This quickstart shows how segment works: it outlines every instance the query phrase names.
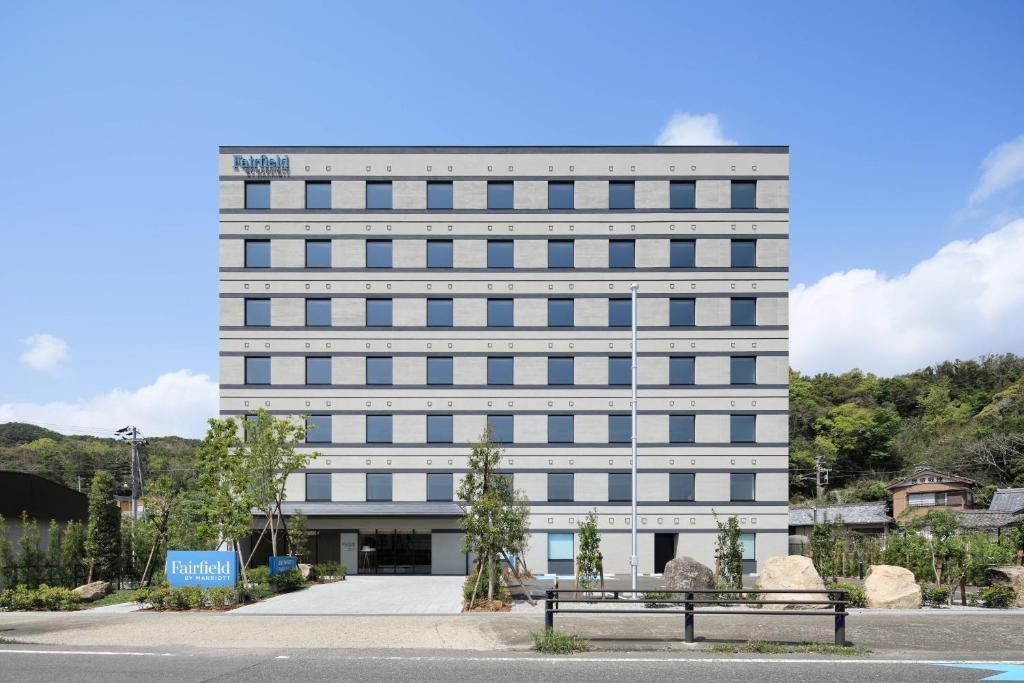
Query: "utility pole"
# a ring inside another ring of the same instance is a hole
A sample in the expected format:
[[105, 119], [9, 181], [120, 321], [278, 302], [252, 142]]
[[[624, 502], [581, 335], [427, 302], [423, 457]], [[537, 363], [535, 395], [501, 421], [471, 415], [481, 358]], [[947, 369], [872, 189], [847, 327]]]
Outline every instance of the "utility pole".
[[134, 525], [138, 515], [137, 500], [143, 493], [143, 476], [141, 464], [140, 447], [146, 443], [136, 426], [127, 426], [115, 432], [121, 440], [128, 442], [131, 446], [130, 467], [130, 475], [131, 479], [130, 486], [130, 516], [132, 551], [132, 556], [134, 559]]
[[631, 487], [632, 491], [631, 500], [631, 586], [634, 600], [637, 596], [638, 568], [637, 515], [637, 470], [638, 402], [637, 381], [638, 377], [637, 360], [637, 305], [638, 283], [632, 283], [630, 287], [631, 293], [631, 321], [632, 337], [631, 358], [632, 362], [631, 371], [632, 396], [631, 405]]
[[818, 524], [817, 501], [823, 498], [824, 494], [824, 486], [828, 484], [828, 476], [831, 469], [823, 468], [823, 456], [819, 454], [815, 456], [815, 470], [816, 492], [814, 510], [814, 523]]

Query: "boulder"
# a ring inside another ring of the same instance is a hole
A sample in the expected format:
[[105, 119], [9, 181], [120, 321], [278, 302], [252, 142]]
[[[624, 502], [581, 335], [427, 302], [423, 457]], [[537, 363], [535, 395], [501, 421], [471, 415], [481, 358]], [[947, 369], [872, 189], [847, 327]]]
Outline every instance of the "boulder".
[[864, 587], [867, 607], [879, 609], [920, 609], [922, 601], [922, 592], [911, 571], [903, 567], [888, 565], [871, 565], [865, 578]]
[[995, 585], [1004, 585], [1012, 588], [1015, 594], [1014, 607], [1024, 607], [1024, 567], [1020, 566], [999, 566], [995, 567], [990, 567], [986, 572], [987, 578]]
[[109, 582], [103, 581], [96, 581], [74, 588], [73, 592], [78, 595], [82, 601], [87, 602], [97, 600], [107, 595], [111, 592], [111, 586]]
[[711, 569], [690, 557], [677, 557], [667, 562], [663, 573], [665, 588], [669, 590], [710, 589], [715, 588], [714, 574]]
[[[764, 564], [758, 576], [758, 587], [767, 590], [806, 590], [825, 589], [824, 583], [815, 568], [810, 558], [798, 555], [770, 557]], [[761, 595], [762, 600], [828, 600], [828, 593], [770, 593]], [[805, 606], [772, 604], [764, 604], [763, 609], [826, 609], [828, 605], [809, 605]]]
[[312, 569], [312, 565], [299, 562], [297, 566], [304, 580], [309, 580]]

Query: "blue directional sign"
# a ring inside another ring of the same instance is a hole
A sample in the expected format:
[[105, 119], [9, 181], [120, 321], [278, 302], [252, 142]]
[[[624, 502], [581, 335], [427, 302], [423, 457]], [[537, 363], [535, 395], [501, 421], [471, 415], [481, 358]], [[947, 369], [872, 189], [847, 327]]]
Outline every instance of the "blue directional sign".
[[269, 573], [274, 574], [283, 573], [297, 568], [298, 562], [298, 558], [295, 556], [271, 556], [269, 560]]
[[233, 586], [237, 580], [237, 557], [234, 551], [172, 551], [167, 552], [165, 571], [169, 586], [173, 587], [194, 586], [204, 587], [225, 586]]

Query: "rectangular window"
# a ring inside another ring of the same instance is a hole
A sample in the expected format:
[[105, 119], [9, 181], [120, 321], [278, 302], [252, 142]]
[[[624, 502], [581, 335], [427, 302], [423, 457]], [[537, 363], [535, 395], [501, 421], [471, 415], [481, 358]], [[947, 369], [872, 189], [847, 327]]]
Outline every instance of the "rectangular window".
[[445, 210], [453, 208], [453, 183], [449, 181], [429, 181], [427, 184], [427, 209], [436, 210]]
[[610, 181], [608, 195], [609, 205], [609, 209], [629, 210], [635, 208], [635, 185], [633, 181]]
[[573, 415], [548, 415], [548, 443], [572, 443], [574, 440]]
[[685, 356], [683, 357], [670, 357], [669, 366], [669, 385], [691, 385], [695, 384], [695, 357]]
[[733, 239], [731, 242], [731, 267], [736, 268], [752, 268], [756, 267], [756, 240], [744, 240]]
[[306, 385], [330, 385], [332, 382], [332, 366], [330, 357], [306, 357], [305, 361], [306, 369]]
[[669, 478], [669, 502], [686, 502], [695, 500], [695, 477], [694, 473], [670, 473]]
[[427, 377], [427, 385], [453, 385], [453, 357], [427, 357], [426, 361]]
[[547, 567], [548, 573], [570, 578], [574, 575], [574, 546], [573, 533], [547, 533], [547, 550], [548, 558]]
[[695, 300], [691, 298], [670, 298], [669, 323], [671, 327], [691, 327], [695, 326]]
[[670, 209], [695, 209], [695, 181], [672, 181], [670, 184]]
[[669, 415], [669, 441], [674, 444], [683, 443], [695, 443], [695, 415]]
[[328, 327], [332, 325], [331, 314], [331, 299], [305, 299], [306, 318], [305, 323], [307, 327]]
[[608, 381], [609, 385], [632, 385], [632, 361], [630, 357], [608, 357]]
[[671, 240], [670, 245], [670, 267], [675, 268], [691, 268], [695, 267], [695, 240]]
[[331, 473], [306, 473], [306, 501], [331, 501]]
[[386, 502], [392, 500], [392, 473], [366, 473], [366, 500], [371, 501]]
[[305, 264], [306, 268], [330, 268], [332, 264], [331, 261], [331, 240], [306, 240], [305, 245]]
[[453, 473], [427, 473], [427, 501], [453, 501]]
[[548, 268], [574, 268], [574, 244], [573, 240], [548, 240]]
[[609, 299], [608, 317], [609, 319], [609, 327], [630, 327], [632, 323], [632, 306], [631, 299]]
[[309, 415], [306, 420], [306, 425], [308, 429], [306, 438], [306, 442], [311, 443], [332, 443], [332, 419], [330, 415]]
[[548, 313], [548, 327], [572, 327], [574, 323], [574, 304], [573, 299], [548, 299], [547, 303]]
[[426, 415], [427, 439], [427, 443], [442, 443], [449, 444], [453, 442], [453, 415]]
[[493, 443], [502, 444], [509, 444], [514, 442], [514, 426], [513, 415], [509, 414], [504, 414], [500, 415], [487, 415], [487, 422], [491, 429], [491, 439]]
[[947, 494], [944, 492], [929, 492], [925, 493], [908, 493], [908, 506], [915, 507], [942, 506], [947, 505]]
[[557, 501], [570, 502], [574, 500], [573, 473], [548, 473], [548, 501]]
[[570, 210], [574, 209], [574, 183], [571, 181], [548, 181], [548, 208], [556, 210]]
[[366, 208], [369, 210], [388, 210], [392, 208], [392, 183], [389, 181], [370, 181], [366, 183]]
[[245, 326], [254, 327], [269, 326], [271, 323], [271, 306], [270, 299], [265, 298], [255, 299], [246, 298], [245, 301]]
[[756, 357], [732, 356], [730, 360], [731, 384], [736, 385], [748, 385], [756, 383]]
[[502, 181], [488, 181], [487, 186], [487, 208], [491, 210], [506, 210], [514, 208], [514, 183]]
[[730, 443], [754, 443], [756, 434], [756, 415], [734, 415], [730, 415]]
[[730, 501], [755, 501], [755, 473], [732, 473], [730, 476]]
[[756, 209], [756, 181], [737, 181], [735, 180], [731, 182], [731, 208], [736, 209]]
[[245, 181], [245, 209], [270, 209], [270, 181]]
[[426, 248], [427, 264], [427, 268], [432, 268], [449, 269], [453, 267], [453, 240], [427, 240]]
[[366, 268], [392, 268], [392, 240], [366, 240]]
[[513, 327], [513, 299], [487, 299], [487, 325], [490, 327]]
[[330, 181], [307, 181], [305, 186], [306, 198], [305, 196], [306, 209], [331, 209], [331, 185]]
[[251, 385], [269, 385], [271, 382], [271, 362], [269, 356], [247, 356], [245, 359], [245, 383]]
[[367, 443], [392, 443], [392, 415], [366, 415], [366, 437]]
[[366, 385], [391, 385], [393, 376], [392, 371], [393, 365], [391, 357], [379, 357], [371, 356], [366, 358]]
[[245, 240], [245, 254], [244, 259], [246, 268], [267, 268], [271, 267], [271, 244], [270, 240]]
[[393, 323], [392, 312], [392, 299], [366, 299], [366, 326], [371, 327], [391, 327]]
[[632, 420], [631, 415], [608, 415], [608, 443], [630, 443], [632, 434]]
[[574, 382], [574, 361], [573, 357], [548, 357], [548, 385], [572, 385]]
[[453, 299], [441, 299], [427, 298], [427, 327], [453, 327]]
[[487, 379], [488, 385], [512, 385], [514, 382], [514, 357], [487, 357]]
[[730, 306], [731, 318], [731, 326], [755, 326], [756, 322], [756, 299], [752, 298], [732, 298]]
[[745, 532], [740, 534], [739, 540], [741, 549], [742, 567], [742, 571], [747, 574], [756, 572], [756, 533]]
[[635, 241], [630, 239], [615, 239], [609, 241], [609, 268], [635, 268]]
[[514, 242], [511, 240], [487, 240], [487, 267], [495, 269], [500, 268], [514, 268]]
[[630, 473], [609, 473], [608, 478], [608, 498], [609, 502], [630, 502], [632, 499], [632, 477]]

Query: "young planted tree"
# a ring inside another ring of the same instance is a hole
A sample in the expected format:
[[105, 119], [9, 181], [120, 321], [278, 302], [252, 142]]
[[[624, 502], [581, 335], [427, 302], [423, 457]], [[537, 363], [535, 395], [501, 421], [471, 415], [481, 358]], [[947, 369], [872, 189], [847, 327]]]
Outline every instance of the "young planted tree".
[[28, 517], [27, 511], [22, 511], [21, 518], [22, 535], [19, 540], [18, 564], [19, 568], [19, 582], [31, 588], [37, 588], [42, 580], [42, 572], [43, 554], [40, 548], [40, 532], [37, 521]]
[[300, 510], [291, 516], [287, 531], [288, 547], [289, 553], [298, 557], [300, 562], [307, 556], [309, 541], [306, 517]]
[[[251, 479], [253, 475], [247, 468], [248, 464], [241, 455], [242, 440], [239, 436], [238, 421], [232, 418], [221, 419], [211, 418], [206, 436], [197, 449], [196, 460], [203, 518], [216, 540], [215, 549], [226, 548], [236, 551], [242, 560], [239, 540], [249, 534], [252, 512], [256, 504], [252, 491]], [[245, 565], [242, 561], [242, 571], [244, 576]]]
[[44, 582], [51, 586], [63, 584], [63, 572], [61, 566], [61, 531], [57, 520], [51, 519], [48, 529], [47, 537], [48, 539], [45, 560], [46, 569], [44, 578]]
[[76, 521], [69, 521], [66, 526], [60, 542], [60, 564], [63, 584], [70, 586], [77, 585], [81, 578], [84, 566], [85, 550], [85, 533], [80, 523]]
[[88, 511], [89, 515], [85, 541], [85, 549], [87, 573], [86, 582], [91, 582], [96, 578], [109, 580], [117, 577], [121, 552], [121, 512], [115, 500], [116, 484], [113, 476], [107, 471], [97, 471], [93, 478], [88, 498]]
[[603, 573], [602, 560], [600, 549], [600, 537], [598, 531], [597, 519], [595, 511], [589, 511], [585, 519], [579, 521], [579, 542], [578, 569], [579, 587], [586, 589], [591, 589], [599, 583]]
[[725, 523], [721, 522], [715, 515], [718, 531], [716, 545], [719, 563], [719, 583], [727, 587], [742, 589], [742, 545], [740, 540], [741, 532], [738, 522], [735, 516], [728, 517]]
[[153, 571], [168, 548], [171, 526], [171, 517], [176, 504], [183, 492], [183, 486], [168, 477], [160, 477], [150, 485], [142, 500], [144, 512], [139, 527], [145, 530], [150, 542], [150, 548], [140, 578], [141, 582], [148, 585]]
[[0, 577], [3, 589], [11, 589], [16, 586], [18, 577], [17, 566], [17, 560], [15, 555], [7, 533], [7, 527], [5, 519], [0, 514]]

